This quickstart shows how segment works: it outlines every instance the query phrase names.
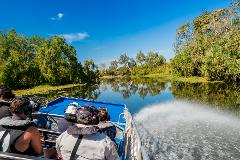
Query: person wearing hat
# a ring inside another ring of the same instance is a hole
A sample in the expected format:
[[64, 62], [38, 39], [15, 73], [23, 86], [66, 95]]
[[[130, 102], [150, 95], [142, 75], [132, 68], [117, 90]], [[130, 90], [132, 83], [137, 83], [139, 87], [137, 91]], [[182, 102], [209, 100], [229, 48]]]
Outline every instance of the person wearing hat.
[[38, 130], [35, 126], [33, 122], [29, 119], [29, 115], [30, 117], [32, 113], [32, 106], [31, 106], [29, 98], [25, 97], [18, 97], [13, 100], [10, 105], [10, 110], [12, 114], [12, 116], [5, 117], [1, 119], [0, 120], [0, 151], [20, 154], [36, 156], [42, 154], [42, 147], [40, 138], [40, 134]]
[[62, 133], [66, 131], [69, 126], [73, 125], [74, 122], [76, 122], [76, 112], [78, 107], [78, 103], [74, 102], [72, 103], [70, 103], [64, 112], [65, 112], [64, 114], [64, 118], [60, 119], [57, 121], [58, 131]]
[[10, 101], [11, 99], [15, 98], [15, 96], [10, 89], [3, 87], [1, 87], [0, 90], [0, 119], [4, 117], [10, 116], [11, 114], [10, 109], [9, 111]]
[[77, 159], [78, 160], [94, 159], [105, 160], [114, 160], [119, 158], [114, 142], [107, 136], [99, 131], [99, 126], [98, 128], [99, 120], [98, 111], [95, 107], [91, 106], [84, 106], [77, 109], [76, 114], [76, 119], [77, 123], [73, 124], [74, 125], [68, 127], [68, 129], [59, 136], [56, 141], [56, 148], [58, 155], [60, 159], [69, 160]]

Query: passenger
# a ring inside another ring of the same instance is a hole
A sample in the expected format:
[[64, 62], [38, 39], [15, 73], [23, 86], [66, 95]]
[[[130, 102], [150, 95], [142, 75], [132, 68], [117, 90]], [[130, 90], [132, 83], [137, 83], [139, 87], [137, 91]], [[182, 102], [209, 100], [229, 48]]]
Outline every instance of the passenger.
[[33, 122], [28, 118], [32, 113], [32, 107], [28, 98], [20, 97], [22, 98], [17, 98], [13, 100], [10, 106], [10, 110], [12, 114], [12, 116], [2, 118], [0, 121], [1, 128], [0, 131], [0, 145], [1, 151], [21, 154], [35, 156], [41, 155], [42, 153], [42, 147], [40, 138], [40, 134], [37, 128], [35, 127]]
[[0, 119], [4, 117], [10, 116], [11, 114], [10, 109], [9, 111], [10, 101], [11, 99], [15, 98], [15, 96], [10, 89], [2, 87], [0, 89]]
[[115, 142], [115, 138], [117, 133], [116, 126], [111, 123], [110, 121], [110, 117], [108, 113], [107, 108], [101, 108], [97, 109], [99, 110], [99, 117], [100, 121], [99, 125], [98, 125], [102, 132], [108, 136], [111, 140]]
[[77, 123], [72, 126], [69, 126], [69, 128], [57, 138], [56, 145], [56, 149], [58, 153], [59, 158], [66, 160], [70, 160], [74, 159], [81, 160], [89, 159], [110, 160], [114, 160], [119, 159], [119, 157], [113, 141], [103, 133], [98, 132], [99, 130], [98, 126], [99, 122], [98, 110], [92, 106], [83, 106], [85, 107], [80, 107], [77, 111], [76, 115], [77, 119]]
[[62, 133], [66, 131], [69, 126], [73, 125], [73, 123], [76, 123], [76, 111], [78, 107], [78, 103], [74, 102], [72, 104], [71, 102], [65, 111], [64, 116], [64, 118], [63, 118], [59, 120], [58, 120], [57, 124], [58, 128], [58, 131]]
[[32, 106], [33, 113], [37, 113], [32, 116], [32, 121], [35, 123], [38, 128], [51, 129], [51, 127], [52, 121], [49, 120], [47, 116], [48, 115], [37, 114], [40, 108], [40, 106], [41, 104], [37, 102], [35, 102], [31, 100], [30, 102]]

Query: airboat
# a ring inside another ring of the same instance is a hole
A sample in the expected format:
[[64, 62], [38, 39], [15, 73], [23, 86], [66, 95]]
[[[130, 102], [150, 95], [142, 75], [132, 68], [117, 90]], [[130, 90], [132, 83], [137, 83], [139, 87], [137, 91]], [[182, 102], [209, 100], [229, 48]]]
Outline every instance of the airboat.
[[[115, 139], [117, 146], [118, 153], [121, 160], [144, 160], [148, 159], [148, 158], [143, 146], [141, 145], [141, 141], [136, 129], [131, 115], [128, 110], [127, 106], [123, 104], [117, 104], [90, 100], [75, 98], [64, 97], [60, 97], [48, 103], [47, 103], [46, 107], [42, 107], [37, 114], [38, 116], [41, 115], [48, 118], [50, 120], [56, 125], [58, 119], [64, 118], [64, 111], [69, 104], [75, 102], [79, 104], [80, 106], [88, 104], [88, 105], [92, 105], [98, 108], [107, 108], [108, 112], [110, 116], [110, 122], [116, 127], [117, 133]], [[41, 134], [41, 140], [43, 147], [55, 146], [56, 139], [61, 133], [57, 131], [53, 125], [50, 130], [38, 128]], [[19, 159], [23, 160], [44, 159], [40, 157], [32, 157], [30, 156], [11, 153], [4, 152], [0, 152], [0, 159], [11, 159], [15, 160]]]

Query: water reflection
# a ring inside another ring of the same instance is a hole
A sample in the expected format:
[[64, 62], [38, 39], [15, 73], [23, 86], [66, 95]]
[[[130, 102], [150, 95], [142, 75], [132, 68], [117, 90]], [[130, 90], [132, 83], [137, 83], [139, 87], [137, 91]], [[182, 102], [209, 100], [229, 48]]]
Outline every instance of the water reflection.
[[122, 94], [121, 95], [126, 99], [129, 99], [130, 97], [131, 96], [136, 94], [136, 93], [143, 99], [147, 96], [155, 96], [160, 94], [161, 92], [161, 91], [165, 90], [166, 82], [162, 82], [157, 79], [149, 78], [134, 78], [132, 79], [114, 79], [106, 80], [102, 81], [102, 85], [110, 85], [113, 92], [117, 92]]
[[223, 109], [232, 110], [236, 110], [240, 111], [240, 88], [238, 85], [234, 85], [223, 83], [187, 83], [173, 82], [170, 88], [170, 89], [172, 93], [176, 99], [184, 99], [206, 103], [219, 108]]
[[240, 111], [240, 88], [238, 85], [234, 85], [223, 83], [195, 83], [173, 82], [169, 82], [163, 81], [158, 78], [116, 78], [112, 79], [102, 80], [100, 84], [89, 84], [81, 86], [60, 90], [55, 91], [51, 91], [47, 93], [35, 95], [36, 96], [45, 97], [51, 100], [59, 97], [60, 96], [74, 97], [95, 100], [110, 102], [115, 103], [123, 103], [128, 105], [130, 111], [134, 114], [138, 112], [142, 108], [153, 103], [160, 103], [171, 100], [176, 99], [185, 99], [210, 104], [219, 108], [235, 111]]

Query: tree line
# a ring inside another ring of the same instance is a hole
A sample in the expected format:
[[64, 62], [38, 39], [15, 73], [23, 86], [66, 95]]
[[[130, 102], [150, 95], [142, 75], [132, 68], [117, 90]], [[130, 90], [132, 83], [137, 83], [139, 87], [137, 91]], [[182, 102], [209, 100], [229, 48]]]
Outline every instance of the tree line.
[[173, 72], [181, 76], [199, 76], [206, 77], [210, 80], [223, 80], [227, 81], [236, 82], [240, 80], [240, 0], [234, 0], [229, 8], [221, 9], [210, 12], [205, 12], [201, 15], [197, 17], [192, 21], [179, 27], [177, 31], [176, 41], [175, 46], [176, 56], [172, 59], [171, 64]]
[[0, 31], [0, 85], [2, 85], [13, 89], [24, 88], [29, 88], [35, 86], [44, 84], [59, 85], [74, 83], [83, 83], [95, 81], [99, 78], [99, 73], [96, 64], [92, 60], [88, 60], [84, 61], [83, 65], [79, 62], [76, 56], [76, 52], [75, 48], [67, 43], [63, 37], [55, 36], [51, 37], [48, 39], [38, 36], [33, 36], [29, 38], [23, 35], [18, 34], [15, 30], [11, 29], [7, 33]]
[[147, 74], [154, 73], [158, 72], [160, 66], [162, 66], [166, 63], [166, 59], [161, 55], [157, 52], [155, 52], [151, 51], [146, 54], [141, 51], [139, 51], [136, 56], [137, 57], [132, 58], [130, 57], [125, 53], [120, 55], [118, 59], [119, 60], [114, 60], [110, 62], [110, 66], [108, 68], [103, 64], [102, 63], [99, 67], [102, 75], [112, 75], [114, 76], [119, 75], [123, 76], [128, 75], [143, 75]]
[[150, 52], [146, 55], [140, 51], [135, 58], [130, 58], [125, 54], [121, 55], [118, 60], [112, 61], [109, 67], [104, 69], [104, 64], [101, 68], [103, 75], [144, 75], [152, 73], [166, 73], [180, 76], [189, 77], [191, 76], [206, 77], [210, 80], [238, 82], [240, 79], [240, 0], [234, 0], [229, 8], [221, 9], [210, 12], [204, 12], [199, 16], [197, 16], [194, 20], [179, 27], [176, 34], [176, 40], [174, 47], [176, 55], [167, 64], [164, 57], [155, 52]]
[[[239, 82], [240, 78], [240, 0], [233, 0], [229, 8], [221, 9], [210, 12], [205, 12], [198, 16], [192, 21], [179, 27], [177, 31], [174, 47], [176, 55], [167, 63], [165, 58], [157, 52], [151, 51], [147, 53], [139, 51], [134, 58], [130, 57], [126, 54], [122, 54], [117, 60], [113, 60], [107, 68], [104, 64], [98, 66], [91, 60], [87, 60], [82, 64], [77, 60], [75, 48], [67, 43], [63, 37], [53, 36], [48, 39], [38, 36], [27, 37], [23, 35], [17, 34], [15, 30], [9, 30], [7, 33], [0, 31], [0, 84], [13, 89], [22, 88], [27, 88], [43, 84], [60, 85], [72, 83], [77, 83], [94, 82], [98, 80], [99, 75], [109, 75], [134, 76], [161, 73], [167, 73], [186, 77], [193, 76], [206, 77], [210, 80], [220, 80], [234, 82]], [[98, 70], [98, 67], [101, 68], [101, 74]]]

